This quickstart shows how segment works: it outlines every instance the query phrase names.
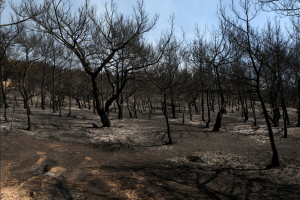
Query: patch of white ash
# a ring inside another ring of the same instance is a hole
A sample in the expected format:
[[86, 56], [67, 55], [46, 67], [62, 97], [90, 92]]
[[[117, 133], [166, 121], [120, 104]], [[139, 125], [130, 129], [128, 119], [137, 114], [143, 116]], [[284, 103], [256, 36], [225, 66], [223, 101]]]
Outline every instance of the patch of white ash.
[[253, 163], [246, 157], [240, 155], [228, 153], [216, 152], [212, 152], [209, 151], [205, 152], [198, 152], [191, 156], [187, 155], [188, 156], [177, 156], [166, 160], [168, 161], [175, 164], [180, 165], [197, 165], [205, 167], [214, 167], [218, 166], [240, 169], [260, 168], [260, 164], [258, 163]]
[[[255, 127], [250, 125], [234, 125], [234, 126], [228, 129], [227, 130], [227, 131], [231, 131], [237, 133], [250, 136], [248, 137], [256, 142], [264, 144], [265, 143], [269, 142], [269, 139], [267, 126], [259, 126]], [[272, 130], [273, 130], [273, 134], [277, 134], [277, 133], [281, 132], [281, 129], [276, 127], [273, 127]]]
[[147, 141], [147, 134], [143, 134], [146, 132], [151, 131], [152, 127], [142, 127], [137, 123], [131, 123], [129, 128], [129, 126], [125, 124], [127, 123], [122, 121], [117, 124], [113, 124], [112, 127], [106, 128], [95, 129], [91, 131], [88, 132], [87, 135], [93, 143], [94, 142], [104, 142], [113, 143], [117, 142], [124, 143], [142, 143]]

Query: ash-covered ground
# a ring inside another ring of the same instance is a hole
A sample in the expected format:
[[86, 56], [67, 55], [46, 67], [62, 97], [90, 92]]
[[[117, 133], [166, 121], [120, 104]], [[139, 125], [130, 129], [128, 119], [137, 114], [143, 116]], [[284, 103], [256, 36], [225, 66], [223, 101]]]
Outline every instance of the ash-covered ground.
[[118, 120], [116, 111], [110, 113], [112, 127], [108, 128], [101, 127], [100, 118], [90, 110], [73, 108], [71, 117], [67, 117], [68, 110], [62, 110], [61, 118], [49, 108], [42, 110], [38, 108], [32, 107], [32, 131], [26, 131], [26, 111], [21, 108], [15, 110], [13, 123], [11, 122], [12, 106], [7, 110], [9, 123], [5, 123], [1, 117], [1, 199], [300, 199], [300, 128], [296, 128], [296, 109], [289, 108], [290, 122], [288, 129], [288, 138], [283, 138], [283, 124], [282, 119], [279, 127], [273, 128], [281, 166], [275, 168], [265, 169], [270, 163], [272, 154], [267, 130], [262, 116], [258, 118], [258, 125], [253, 127], [253, 120], [251, 114], [249, 121], [244, 122], [239, 111], [229, 112], [223, 116], [222, 127], [219, 132], [212, 132], [212, 127], [217, 113], [212, 113], [211, 128], [205, 128], [205, 122], [200, 121], [200, 115], [193, 115], [193, 122], [189, 118], [185, 111], [185, 124], [182, 124], [182, 112], [177, 114], [177, 119], [170, 118], [171, 132], [174, 143], [170, 145], [166, 145], [167, 140], [165, 119], [158, 107], [149, 120], [147, 112], [138, 113], [138, 119], [129, 118], [124, 108], [125, 115], [123, 120]]

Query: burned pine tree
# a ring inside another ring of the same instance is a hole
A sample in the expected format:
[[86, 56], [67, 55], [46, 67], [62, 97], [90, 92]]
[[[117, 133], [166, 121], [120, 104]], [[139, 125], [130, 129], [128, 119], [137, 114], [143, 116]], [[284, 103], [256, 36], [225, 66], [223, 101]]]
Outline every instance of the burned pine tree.
[[220, 7], [220, 12], [219, 14], [222, 28], [226, 34], [229, 41], [234, 44], [240, 47], [243, 52], [244, 59], [248, 61], [247, 65], [252, 72], [253, 76], [252, 80], [253, 84], [253, 89], [255, 89], [257, 95], [262, 107], [263, 113], [268, 130], [269, 137], [273, 154], [271, 164], [269, 167], [275, 167], [279, 165], [279, 161], [278, 152], [275, 143], [273, 132], [271, 125], [267, 108], [262, 94], [261, 87], [262, 71], [265, 66], [264, 61], [265, 58], [263, 52], [264, 48], [262, 38], [259, 32], [251, 26], [250, 22], [258, 15], [259, 11], [255, 6], [253, 9], [254, 4], [252, 0], [245, 0], [244, 2], [240, 2], [239, 7], [243, 12], [238, 12], [236, 7], [231, 4], [230, 9], [234, 16], [233, 20], [228, 16], [226, 12], [226, 8], [222, 5]]
[[[134, 15], [131, 17], [127, 17], [122, 14], [117, 12], [117, 7], [115, 3], [105, 4], [105, 12], [99, 17], [96, 16], [96, 10], [90, 5], [88, 0], [72, 14], [71, 11], [69, 1], [65, 0], [55, 1], [45, 0], [43, 4], [38, 4], [29, 0], [25, 0], [21, 5], [13, 7], [19, 17], [28, 18], [39, 31], [52, 35], [58, 41], [74, 53], [80, 61], [85, 71], [91, 78], [96, 108], [97, 112], [101, 119], [103, 126], [107, 127], [111, 126], [109, 118], [105, 108], [101, 104], [100, 89], [96, 80], [99, 73], [116, 57], [116, 53], [122, 49], [130, 45], [135, 40], [143, 35], [153, 29], [158, 19], [156, 14], [151, 21], [145, 10], [143, 2], [139, 2], [134, 10]], [[38, 15], [35, 13], [41, 13]]]

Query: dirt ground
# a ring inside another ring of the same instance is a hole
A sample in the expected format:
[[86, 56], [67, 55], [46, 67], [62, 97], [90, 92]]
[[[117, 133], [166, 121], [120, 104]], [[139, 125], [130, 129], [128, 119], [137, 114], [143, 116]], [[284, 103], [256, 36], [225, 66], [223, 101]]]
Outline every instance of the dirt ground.
[[222, 129], [218, 132], [211, 132], [216, 113], [212, 113], [211, 128], [205, 128], [205, 123], [201, 122], [199, 115], [194, 115], [192, 122], [186, 113], [185, 124], [182, 124], [182, 113], [177, 113], [177, 119], [170, 119], [173, 140], [175, 144], [165, 145], [167, 137], [164, 137], [166, 126], [161, 110], [157, 108], [150, 120], [147, 113], [138, 113], [138, 119], [129, 119], [124, 108], [125, 118], [118, 121], [116, 112], [110, 112], [112, 128], [101, 128], [99, 117], [90, 110], [73, 108], [71, 117], [67, 117], [68, 110], [63, 110], [61, 118], [49, 108], [42, 110], [38, 108], [32, 107], [32, 119], [33, 127], [31, 131], [26, 131], [26, 111], [20, 107], [16, 109], [13, 124], [11, 123], [12, 105], [8, 110], [9, 124], [1, 118], [1, 199], [25, 199], [68, 199], [165, 199], [300, 199], [300, 128], [295, 128], [296, 118], [296, 109], [289, 109], [291, 121], [288, 131], [288, 138], [282, 138], [283, 132], [282, 125], [273, 129], [281, 165], [275, 168], [269, 169], [264, 168], [271, 162], [271, 149], [268, 137], [268, 133], [261, 116], [258, 120], [258, 126], [254, 127], [252, 119], [244, 123], [240, 112], [228, 113], [223, 117]]

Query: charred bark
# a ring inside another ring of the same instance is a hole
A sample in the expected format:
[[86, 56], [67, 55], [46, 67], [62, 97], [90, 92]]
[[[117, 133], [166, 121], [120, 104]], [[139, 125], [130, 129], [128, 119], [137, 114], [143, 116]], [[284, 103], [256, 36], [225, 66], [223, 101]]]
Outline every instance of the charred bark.
[[210, 120], [211, 122], [210, 113], [209, 98], [209, 93], [207, 89], [206, 94], [207, 105], [208, 113], [208, 122], [207, 120], [206, 124], [207, 129], [209, 126]]
[[109, 116], [107, 112], [102, 108], [101, 109], [101, 104], [99, 96], [99, 89], [96, 80], [97, 75], [93, 75], [91, 76], [92, 80], [93, 91], [95, 99], [95, 104], [96, 110], [101, 119], [101, 121], [103, 125], [103, 127], [110, 127], [111, 125], [109, 118]]
[[171, 132], [169, 122], [167, 110], [166, 95], [167, 97], [166, 93], [164, 93], [163, 106], [163, 113], [165, 117], [167, 127], [167, 131], [168, 139], [168, 141], [169, 139], [168, 144], [172, 144]]

